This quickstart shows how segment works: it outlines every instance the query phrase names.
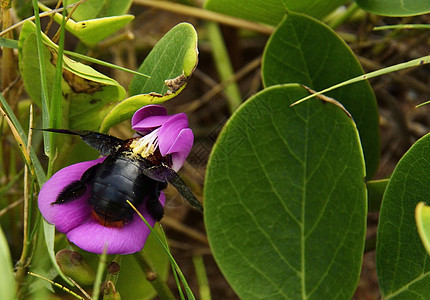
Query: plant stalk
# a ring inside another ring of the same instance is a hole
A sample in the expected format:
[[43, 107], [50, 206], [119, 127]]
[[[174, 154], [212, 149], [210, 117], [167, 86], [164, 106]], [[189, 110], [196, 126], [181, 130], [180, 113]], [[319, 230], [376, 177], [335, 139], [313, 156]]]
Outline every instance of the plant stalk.
[[268, 35], [272, 34], [274, 30], [274, 27], [268, 25], [252, 22], [242, 19], [233, 17], [219, 13], [214, 12], [200, 8], [190, 6], [167, 1], [138, 0], [134, 0], [135, 4], [147, 6], [177, 13], [219, 23], [248, 30], [257, 32]]
[[161, 299], [166, 300], [174, 300], [175, 298], [173, 294], [168, 286], [165, 281], [162, 280], [155, 270], [151, 262], [147, 258], [143, 251], [141, 251], [134, 254], [136, 260], [143, 271], [146, 275], [147, 279], [150, 283]]

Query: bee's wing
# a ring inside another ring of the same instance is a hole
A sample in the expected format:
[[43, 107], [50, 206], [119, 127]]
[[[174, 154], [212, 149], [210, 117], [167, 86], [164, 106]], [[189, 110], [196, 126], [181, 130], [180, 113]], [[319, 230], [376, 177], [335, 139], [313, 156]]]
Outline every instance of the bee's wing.
[[163, 165], [157, 165], [146, 168], [142, 170], [145, 175], [152, 179], [163, 182], [168, 182], [173, 185], [184, 198], [195, 208], [203, 212], [203, 208], [199, 201], [196, 198], [189, 187], [185, 183], [177, 173], [172, 169], [167, 166]]
[[200, 211], [203, 211], [203, 208], [199, 201], [196, 198], [189, 187], [188, 187], [177, 173], [171, 169], [169, 169], [171, 172], [168, 178], [168, 182], [172, 184], [178, 191], [192, 206]]
[[124, 144], [124, 140], [108, 135], [92, 131], [86, 130], [77, 130], [55, 129], [42, 129], [40, 130], [53, 132], [66, 134], [77, 135], [81, 137], [81, 138], [86, 144], [99, 151], [101, 155], [106, 156], [114, 154], [118, 150], [120, 146]]

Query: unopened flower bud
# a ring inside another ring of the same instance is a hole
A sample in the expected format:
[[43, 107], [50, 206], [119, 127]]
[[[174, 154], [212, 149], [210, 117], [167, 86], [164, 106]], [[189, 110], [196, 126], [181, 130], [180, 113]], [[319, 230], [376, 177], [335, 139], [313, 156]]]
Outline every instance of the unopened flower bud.
[[71, 278], [79, 284], [84, 285], [90, 285], [94, 283], [95, 277], [95, 273], [93, 269], [89, 265], [85, 259], [78, 253], [74, 251], [66, 249], [62, 249], [56, 253], [56, 260], [60, 268], [65, 275]]

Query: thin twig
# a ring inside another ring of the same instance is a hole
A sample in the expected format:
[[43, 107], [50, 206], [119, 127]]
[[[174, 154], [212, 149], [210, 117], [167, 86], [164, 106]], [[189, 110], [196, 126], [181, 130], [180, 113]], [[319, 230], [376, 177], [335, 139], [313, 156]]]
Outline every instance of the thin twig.
[[13, 202], [4, 208], [0, 210], [0, 218], [10, 210], [22, 203], [24, 200], [23, 198], [18, 200], [14, 202]]
[[212, 21], [223, 24], [240, 28], [246, 29], [268, 35], [272, 34], [274, 30], [274, 27], [267, 25], [253, 22], [238, 18], [233, 17], [226, 15], [199, 8], [167, 1], [136, 0], [133, 0], [135, 4], [147, 6], [177, 13], [202, 19]]
[[38, 274], [32, 272], [28, 272], [28, 274], [36, 277], [46, 281], [54, 285], [68, 293], [76, 298], [81, 300], [85, 300], [86, 299], [79, 295], [67, 288], [58, 283], [55, 282], [49, 279]]
[[[35, 16], [31, 16], [31, 17], [25, 19], [15, 24], [0, 32], [0, 36], [2, 36], [8, 32], [22, 25], [27, 21], [30, 21], [35, 20], [36, 17]], [[63, 8], [65, 7], [53, 10], [52, 10], [45, 12], [39, 14], [39, 17], [44, 17], [57, 13], [61, 12], [65, 9]], [[78, 4], [76, 3], [75, 3], [66, 7], [66, 9], [68, 9], [73, 7]]]
[[[25, 274], [25, 270], [29, 262], [27, 257], [28, 253], [28, 249], [30, 244], [29, 237], [29, 226], [28, 222], [29, 218], [29, 185], [29, 181], [30, 171], [26, 163], [24, 166], [24, 193], [23, 200], [24, 198], [23, 217], [23, 240], [22, 247], [21, 256], [17, 264], [17, 270], [16, 274], [17, 282], [21, 282]], [[29, 120], [29, 132], [27, 140], [27, 148], [26, 150], [28, 154], [31, 149], [32, 132], [33, 122], [33, 107], [34, 106], [30, 105]]]
[[[48, 23], [44, 32], [46, 36], [48, 34], [49, 30], [52, 25], [54, 21], [53, 14], [50, 18], [49, 22]], [[55, 10], [59, 9], [60, 6], [62, 2], [62, 0], [59, 0], [56, 5], [54, 9]]]
[[72, 278], [68, 277], [68, 278], [82, 293], [88, 300], [91, 300], [91, 296], [75, 281]]

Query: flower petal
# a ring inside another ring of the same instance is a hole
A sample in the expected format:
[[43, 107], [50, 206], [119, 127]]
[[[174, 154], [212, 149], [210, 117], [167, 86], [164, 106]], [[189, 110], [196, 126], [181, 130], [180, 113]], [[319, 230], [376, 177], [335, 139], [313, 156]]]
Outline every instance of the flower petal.
[[[107, 254], [128, 254], [140, 251], [143, 247], [150, 233], [150, 230], [137, 214], [135, 214], [132, 221], [122, 228], [104, 227], [91, 218], [85, 223], [75, 228], [67, 233], [67, 238], [76, 245], [86, 251], [99, 254], [103, 252], [105, 246], [107, 246]], [[144, 208], [144, 204], [139, 207], [139, 210], [150, 225], [154, 227], [155, 221]], [[159, 201], [164, 205], [165, 201], [164, 193], [160, 193]]]
[[190, 152], [193, 145], [194, 137], [192, 130], [189, 128], [184, 128], [179, 134], [177, 138], [173, 143], [170, 148], [167, 152], [172, 154], [172, 164], [171, 168], [177, 172], [183, 165], [186, 159]]
[[167, 115], [167, 111], [163, 106], [157, 105], [148, 105], [141, 108], [135, 112], [132, 118], [131, 122], [133, 127], [138, 123], [147, 118], [151, 116], [165, 116]]
[[41, 188], [38, 198], [38, 202], [39, 208], [44, 218], [50, 223], [54, 224], [60, 232], [64, 232], [65, 233], [79, 225], [90, 217], [91, 212], [91, 208], [87, 201], [90, 195], [88, 190], [83, 196], [67, 203], [53, 205], [50, 203], [55, 202], [60, 192], [73, 181], [79, 180], [85, 171], [96, 164], [103, 162], [105, 158], [103, 157], [98, 159], [79, 163], [71, 165], [60, 170], [51, 177]]
[[172, 153], [169, 150], [175, 142], [178, 142], [177, 139], [180, 133], [183, 129], [188, 128], [188, 120], [185, 113], [181, 113], [174, 115], [161, 126], [159, 135], [158, 139], [159, 143], [159, 148], [162, 156]]
[[150, 132], [154, 129], [161, 126], [173, 117], [174, 116], [150, 116], [136, 123], [132, 126], [132, 129], [142, 134], [143, 135], [145, 135]]

